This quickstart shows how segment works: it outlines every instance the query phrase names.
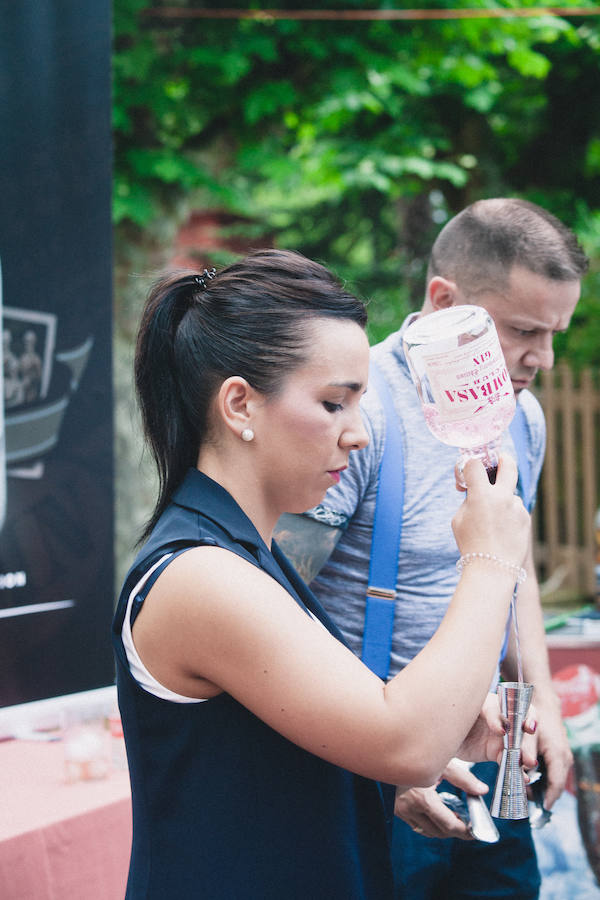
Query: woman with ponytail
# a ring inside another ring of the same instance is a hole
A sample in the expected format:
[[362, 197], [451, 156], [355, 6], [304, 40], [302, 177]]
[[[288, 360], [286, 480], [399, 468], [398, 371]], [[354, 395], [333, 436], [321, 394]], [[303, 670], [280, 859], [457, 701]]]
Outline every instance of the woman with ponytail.
[[[258, 251], [222, 270], [167, 275], [153, 286], [140, 323], [134, 374], [145, 434], [159, 470], [159, 495], [141, 547], [123, 586], [113, 625], [119, 699], [127, 747], [133, 801], [133, 841], [127, 900], [354, 900], [392, 897], [388, 839], [390, 786], [434, 784], [451, 757], [493, 760], [503, 747], [500, 716], [479, 716], [501, 647], [515, 576], [526, 551], [528, 516], [515, 494], [516, 467], [503, 457], [494, 487], [478, 462], [469, 462], [464, 471], [469, 493], [452, 524], [461, 553], [469, 558], [444, 621], [428, 646], [396, 677], [385, 684], [360, 662], [273, 541], [273, 529], [282, 512], [301, 512], [318, 504], [354, 452], [368, 443], [359, 405], [369, 377], [365, 309], [325, 268], [293, 252]], [[486, 552], [503, 561], [489, 580]]]

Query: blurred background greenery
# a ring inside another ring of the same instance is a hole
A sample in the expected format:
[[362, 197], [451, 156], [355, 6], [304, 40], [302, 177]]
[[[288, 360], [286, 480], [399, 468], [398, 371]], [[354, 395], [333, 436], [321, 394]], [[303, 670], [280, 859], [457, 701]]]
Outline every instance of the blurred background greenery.
[[[519, 195], [547, 207], [576, 231], [594, 262], [572, 327], [556, 349], [576, 367], [597, 363], [600, 334], [597, 297], [600, 280], [600, 17], [578, 15], [417, 21], [252, 19], [194, 18], [200, 9], [220, 4], [150, 0], [116, 0], [114, 7], [114, 115], [115, 171], [114, 213], [117, 251], [155, 235], [159, 241], [193, 209], [217, 209], [234, 214], [223, 235], [227, 247], [242, 238], [248, 246], [276, 245], [296, 249], [333, 267], [370, 305], [370, 339], [380, 339], [421, 303], [427, 254], [436, 233], [448, 217], [481, 196]], [[388, 10], [391, 4], [327, 0], [331, 12]], [[223, 248], [211, 254], [210, 263], [226, 263], [232, 254]], [[493, 0], [469, 1], [474, 10], [499, 9]], [[295, 12], [303, 4], [277, 1], [276, 8]], [[268, 4], [243, 4], [239, 7], [267, 9]]]
[[[238, 3], [238, 8], [264, 10], [253, 18], [218, 18], [227, 12], [214, 0], [114, 0], [114, 96], [115, 351], [117, 496], [117, 583], [128, 565], [131, 547], [154, 501], [154, 471], [142, 453], [131, 381], [133, 340], [146, 290], [156, 271], [174, 263], [220, 266], [251, 247], [275, 246], [296, 249], [333, 269], [369, 306], [369, 338], [374, 343], [399, 326], [408, 311], [422, 304], [427, 258], [433, 239], [446, 220], [476, 198], [517, 195], [543, 205], [576, 231], [592, 262], [569, 333], [556, 337], [556, 353], [575, 371], [599, 365], [600, 336], [600, 16], [589, 2], [590, 15], [578, 15], [586, 2], [570, 2], [574, 15], [509, 15], [514, 0], [503, 0], [506, 17], [495, 17], [501, 6], [494, 0], [464, 0], [476, 15], [472, 18], [393, 20], [375, 18], [402, 4], [337, 0], [303, 6], [327, 8], [338, 19], [299, 20], [292, 17], [304, 4], [275, 0], [269, 5], [288, 12], [288, 19], [266, 14], [268, 3]], [[450, 2], [435, 0], [441, 14], [453, 10]], [[347, 14], [369, 15], [373, 19], [350, 20]], [[518, 9], [536, 8], [527, 0]]]

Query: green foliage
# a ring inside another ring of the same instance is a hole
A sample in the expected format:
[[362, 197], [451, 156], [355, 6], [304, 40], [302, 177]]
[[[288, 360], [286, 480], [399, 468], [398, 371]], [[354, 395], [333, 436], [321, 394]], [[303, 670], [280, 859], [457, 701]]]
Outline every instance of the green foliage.
[[581, 300], [578, 304], [567, 332], [556, 337], [556, 356], [567, 358], [572, 368], [578, 370], [588, 366], [600, 367], [600, 306], [598, 298], [600, 297], [600, 209], [591, 212], [585, 203], [580, 201], [577, 206], [577, 218], [575, 228], [583, 246], [590, 259], [590, 269], [584, 280]]
[[[593, 260], [574, 325], [558, 351], [585, 364], [597, 362], [597, 290], [600, 286], [600, 103], [600, 31], [598, 18], [538, 17], [417, 22], [170, 19], [147, 15], [159, 0], [117, 0], [114, 7], [114, 45], [115, 223], [147, 229], [176, 210], [182, 198], [197, 208], [222, 208], [250, 219], [257, 230], [330, 265], [362, 296], [370, 299], [371, 337], [377, 340], [399, 323], [407, 310], [421, 304], [427, 252], [440, 225], [462, 207], [481, 196], [520, 195], [541, 203], [577, 230]], [[362, 8], [365, 3], [330, 0], [328, 8]], [[484, 9], [491, 0], [472, 3]], [[180, 8], [197, 6], [180, 0]]]

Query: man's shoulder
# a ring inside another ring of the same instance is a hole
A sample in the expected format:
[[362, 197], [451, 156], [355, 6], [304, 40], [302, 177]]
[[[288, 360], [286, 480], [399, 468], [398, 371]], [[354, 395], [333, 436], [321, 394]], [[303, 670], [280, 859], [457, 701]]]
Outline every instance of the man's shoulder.
[[541, 404], [536, 396], [529, 390], [523, 390], [519, 395], [518, 402], [522, 409], [526, 419], [529, 425], [533, 424], [544, 423], [545, 419], [543, 410]]
[[535, 458], [540, 453], [542, 456], [545, 450], [546, 434], [546, 425], [544, 413], [541, 405], [539, 401], [530, 390], [525, 390], [520, 393], [518, 402], [525, 418], [527, 429], [528, 440], [530, 447], [530, 451]]
[[[404, 327], [393, 333], [384, 340], [371, 348], [371, 360], [376, 366], [388, 389], [394, 408], [394, 418], [401, 430], [412, 429], [415, 419], [420, 422], [422, 418], [422, 411], [418, 395], [409, 370], [404, 353], [402, 338]], [[375, 405], [377, 393], [376, 387], [373, 392], [366, 392], [376, 395], [369, 401]]]
[[[525, 428], [517, 428], [516, 432], [511, 427], [511, 435], [515, 443], [520, 469], [528, 463], [530, 467], [531, 484], [535, 487], [538, 483], [545, 454], [546, 444], [546, 427], [544, 414], [540, 402], [531, 391], [525, 390], [520, 393], [518, 400], [518, 407], [523, 415]], [[522, 435], [520, 442], [517, 438], [520, 431]], [[535, 498], [535, 489], [531, 503]]]

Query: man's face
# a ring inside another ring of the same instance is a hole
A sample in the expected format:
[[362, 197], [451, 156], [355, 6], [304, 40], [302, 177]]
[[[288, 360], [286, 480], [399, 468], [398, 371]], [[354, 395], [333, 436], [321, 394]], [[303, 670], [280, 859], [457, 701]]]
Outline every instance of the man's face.
[[506, 288], [501, 291], [491, 291], [478, 294], [476, 299], [463, 295], [458, 302], [474, 303], [485, 308], [494, 320], [515, 393], [530, 387], [539, 369], [550, 370], [554, 362], [552, 342], [555, 334], [566, 330], [580, 295], [580, 281], [561, 281], [548, 279], [516, 265], [512, 270]]

